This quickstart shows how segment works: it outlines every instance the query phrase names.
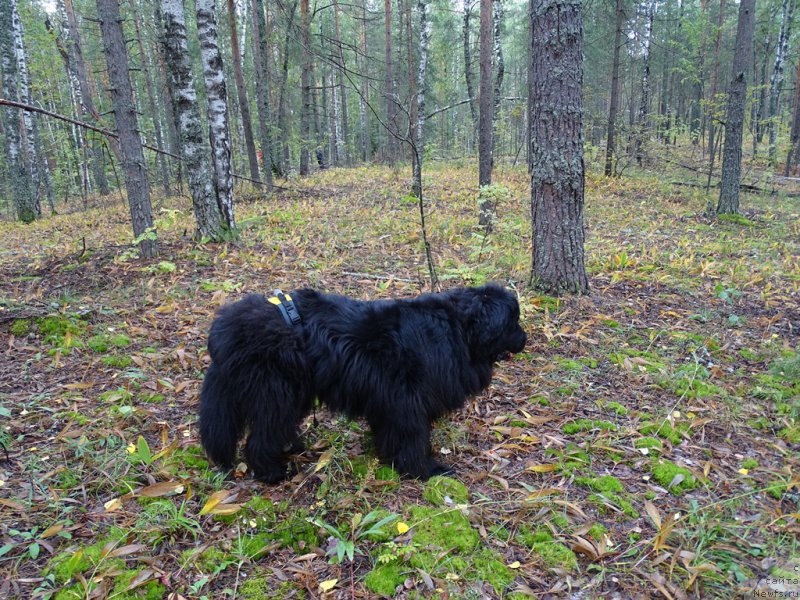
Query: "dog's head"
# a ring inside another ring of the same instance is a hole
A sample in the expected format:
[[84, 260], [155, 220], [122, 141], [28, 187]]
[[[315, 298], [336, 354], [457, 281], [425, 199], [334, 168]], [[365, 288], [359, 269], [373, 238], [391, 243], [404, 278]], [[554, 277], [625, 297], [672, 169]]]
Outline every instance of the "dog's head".
[[519, 323], [520, 312], [518, 302], [514, 294], [497, 284], [488, 284], [483, 286], [470, 288], [456, 288], [445, 293], [457, 308], [462, 320], [471, 354], [477, 360], [492, 362], [506, 358], [523, 350], [527, 340], [527, 336]]

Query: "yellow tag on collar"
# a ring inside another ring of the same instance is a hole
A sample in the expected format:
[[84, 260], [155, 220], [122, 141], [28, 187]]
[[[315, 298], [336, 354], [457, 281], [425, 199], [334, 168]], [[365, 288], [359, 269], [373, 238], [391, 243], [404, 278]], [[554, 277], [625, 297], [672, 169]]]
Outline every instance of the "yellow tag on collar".
[[[268, 302], [269, 302], [275, 305], [281, 305], [282, 303], [280, 299], [276, 296], [272, 296], [272, 297], [267, 298]], [[286, 299], [286, 300], [291, 302], [292, 300], [291, 296], [288, 294], [283, 294]]]

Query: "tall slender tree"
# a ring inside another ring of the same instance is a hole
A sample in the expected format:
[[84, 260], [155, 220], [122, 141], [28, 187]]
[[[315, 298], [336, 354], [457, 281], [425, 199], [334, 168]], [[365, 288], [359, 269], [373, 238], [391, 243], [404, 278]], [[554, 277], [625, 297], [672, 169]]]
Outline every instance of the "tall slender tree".
[[531, 282], [548, 293], [585, 293], [589, 286], [584, 263], [584, 175], [582, 123], [583, 111], [583, 32], [581, 0], [529, 0], [531, 36], [531, 76], [528, 85], [531, 118], [530, 127], [531, 158], [530, 163], [533, 242]]
[[619, 105], [620, 86], [619, 82], [620, 78], [620, 51], [622, 43], [622, 34], [625, 17], [624, 12], [624, 0], [616, 0], [615, 9], [615, 27], [612, 68], [611, 85], [609, 104], [609, 110], [606, 151], [604, 173], [608, 178], [615, 172], [614, 163], [614, 157], [616, 150], [616, 124]]
[[301, 85], [301, 111], [300, 134], [301, 139], [300, 160], [300, 176], [307, 176], [310, 171], [310, 152], [309, 148], [310, 140], [311, 113], [312, 109], [311, 102], [311, 50], [310, 45], [311, 41], [310, 28], [309, 0], [300, 0], [300, 38], [302, 58]]
[[386, 111], [387, 137], [385, 149], [385, 160], [391, 164], [397, 159], [397, 141], [398, 135], [397, 118], [399, 102], [397, 96], [394, 72], [394, 60], [392, 46], [392, 11], [391, 0], [385, 0], [384, 10], [385, 18], [384, 24], [385, 38], [385, 75], [384, 96], [386, 100]]
[[196, 8], [197, 28], [207, 101], [207, 112], [211, 150], [211, 162], [213, 169], [213, 181], [216, 200], [222, 219], [222, 226], [230, 230], [235, 228], [233, 204], [233, 185], [231, 171], [231, 151], [228, 118], [227, 93], [222, 60], [217, 40], [216, 0], [196, 0]]
[[250, 178], [259, 185], [261, 184], [253, 134], [250, 106], [247, 97], [247, 89], [245, 83], [237, 25], [235, 0], [227, 0], [227, 9], [231, 43], [231, 52], [237, 95], [250, 174]]
[[[190, 190], [196, 222], [195, 238], [217, 240], [223, 237], [223, 220], [212, 183], [207, 156], [207, 148], [204, 143], [200, 115], [188, 51], [185, 16], [182, 0], [160, 0], [160, 9], [163, 14], [163, 22], [162, 43], [170, 77], [171, 92], [174, 100], [181, 145], [181, 153], [186, 166], [188, 185]], [[110, 3], [115, 0], [102, 0]]]
[[[492, 165], [492, 120], [494, 104], [493, 99], [492, 64], [492, 50], [493, 46], [492, 33], [492, 0], [480, 0], [480, 83], [479, 118], [479, 186], [486, 186], [491, 184]], [[481, 207], [481, 221], [485, 219], [485, 206]]]
[[780, 111], [780, 100], [784, 79], [784, 70], [793, 20], [793, 16], [796, 0], [783, 0], [781, 26], [777, 43], [775, 60], [770, 81], [769, 102], [769, 120], [768, 124], [769, 136], [768, 156], [771, 164], [775, 165], [777, 158], [776, 142], [777, 132], [777, 122]]
[[153, 228], [153, 219], [150, 198], [149, 185], [130, 78], [127, 48], [123, 32], [118, 0], [95, 0], [102, 37], [112, 101], [118, 135], [126, 188], [134, 235], [138, 241], [140, 255], [144, 258], [152, 258], [158, 254], [158, 247]]
[[[6, 153], [9, 188], [13, 195], [18, 219], [28, 224], [41, 215], [41, 209], [31, 188], [24, 160], [24, 149], [22, 144], [20, 110], [7, 105], [3, 111], [3, 126], [6, 139]], [[16, 10], [15, 4], [16, 0], [0, 0], [0, 72], [2, 72], [2, 93], [5, 98], [12, 101], [19, 101], [18, 75], [17, 62], [14, 44], [15, 40], [13, 14]]]
[[266, 24], [263, 0], [252, 0], [251, 6], [253, 19], [252, 23], [253, 29], [253, 58], [256, 75], [255, 81], [258, 111], [259, 133], [262, 163], [263, 180], [268, 186], [272, 184], [272, 147], [270, 129], [268, 50]]
[[746, 77], [748, 62], [751, 53], [755, 19], [755, 0], [740, 0], [734, 58], [731, 80], [728, 93], [728, 102], [726, 114], [723, 158], [719, 199], [716, 210], [717, 214], [739, 213], [739, 200], [744, 114], [747, 88]]

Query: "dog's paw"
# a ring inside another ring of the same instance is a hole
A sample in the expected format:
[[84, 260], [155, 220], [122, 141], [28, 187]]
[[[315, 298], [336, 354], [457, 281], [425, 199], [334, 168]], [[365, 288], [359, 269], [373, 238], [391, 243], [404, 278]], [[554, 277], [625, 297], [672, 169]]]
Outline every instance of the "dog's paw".
[[289, 464], [272, 467], [264, 471], [254, 472], [254, 477], [259, 480], [267, 484], [276, 484], [280, 482], [291, 478], [297, 471], [296, 467], [292, 464]]
[[436, 462], [434, 462], [430, 470], [428, 477], [439, 476], [453, 476], [456, 472], [454, 468], [448, 465], [443, 464]]

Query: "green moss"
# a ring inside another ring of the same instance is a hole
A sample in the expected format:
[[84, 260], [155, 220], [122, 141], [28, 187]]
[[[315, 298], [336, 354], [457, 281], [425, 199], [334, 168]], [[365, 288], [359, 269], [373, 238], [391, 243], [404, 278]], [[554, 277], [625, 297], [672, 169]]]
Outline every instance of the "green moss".
[[152, 580], [143, 585], [139, 586], [132, 590], [127, 589], [143, 570], [126, 570], [116, 577], [114, 589], [110, 597], [122, 600], [160, 600], [165, 597], [166, 588], [159, 580]]
[[568, 371], [581, 372], [583, 369], [583, 365], [579, 362], [571, 359], [561, 358], [560, 357], [556, 359], [557, 364], [563, 369]]
[[367, 574], [364, 582], [366, 587], [371, 591], [377, 594], [385, 596], [393, 596], [396, 588], [403, 583], [413, 569], [408, 565], [397, 562], [393, 562], [387, 564], [379, 565]]
[[568, 519], [563, 512], [553, 512], [550, 517], [550, 522], [554, 524], [559, 530], [565, 531], [569, 529], [571, 525]]
[[755, 222], [739, 214], [730, 214], [725, 213], [717, 215], [717, 220], [741, 226], [750, 227], [757, 225]]
[[603, 524], [599, 523], [595, 523], [588, 531], [588, 535], [593, 539], [598, 541], [602, 539], [608, 533], [608, 529]]
[[224, 563], [227, 557], [226, 552], [215, 546], [211, 546], [204, 549], [201, 553], [197, 553], [196, 549], [190, 548], [182, 553], [183, 563], [192, 566], [200, 573], [207, 574], [212, 574], [218, 572], [220, 565]]
[[[370, 540], [378, 542], [386, 542], [393, 538], [397, 533], [394, 525], [401, 519], [400, 515], [395, 515], [396, 518], [389, 521], [380, 528], [379, 532], [372, 533], [365, 536]], [[377, 523], [393, 514], [390, 511], [380, 508], [373, 511], [376, 517], [370, 526], [371, 527]]]
[[586, 431], [600, 430], [613, 431], [617, 429], [616, 425], [607, 421], [586, 419], [578, 419], [578, 420], [565, 424], [562, 428], [563, 432], [570, 435]]
[[115, 559], [108, 560], [103, 557], [103, 549], [106, 545], [113, 546], [123, 545], [126, 534], [121, 529], [112, 528], [107, 535], [92, 545], [76, 549], [72, 548], [55, 556], [50, 560], [49, 565], [45, 572], [53, 574], [57, 583], [64, 583], [77, 574], [98, 566], [104, 560], [108, 563], [114, 562], [124, 563]]
[[609, 504], [615, 506], [625, 514], [631, 518], [639, 518], [639, 513], [633, 507], [630, 502], [618, 494], [610, 493], [604, 494], [592, 494], [586, 499], [590, 502], [596, 505], [600, 511], [605, 514], [612, 511], [606, 506]]
[[[290, 507], [288, 502], [274, 503], [268, 498], [255, 496], [243, 506], [243, 510], [235, 515], [215, 515], [214, 520], [226, 523], [232, 523], [237, 520], [247, 523], [248, 527], [254, 528], [256, 533], [265, 533], [270, 540], [279, 541], [283, 547], [291, 547], [296, 550], [304, 549], [317, 544], [319, 540], [317, 527], [308, 521], [308, 510]], [[255, 522], [255, 526], [251, 525], [251, 521]]]
[[464, 553], [471, 552], [479, 543], [479, 533], [473, 529], [468, 519], [457, 509], [450, 510], [420, 506], [413, 506], [410, 511], [411, 517], [411, 525], [415, 528], [413, 541], [424, 547], [437, 547], [443, 550], [453, 550]]
[[435, 476], [428, 480], [423, 491], [423, 498], [435, 506], [443, 506], [448, 504], [447, 499], [456, 504], [466, 504], [469, 499], [469, 493], [465, 485], [454, 479], [442, 476]]
[[[696, 487], [697, 483], [694, 477], [690, 471], [666, 460], [664, 460], [653, 465], [652, 470], [652, 474], [655, 481], [660, 485], [675, 495], [681, 495], [683, 492]], [[680, 483], [670, 486], [675, 478], [680, 475], [684, 477]]]
[[28, 335], [31, 331], [31, 321], [28, 319], [15, 319], [10, 328], [10, 332], [16, 337], [23, 337]]
[[306, 599], [306, 592], [296, 586], [293, 582], [289, 581], [284, 582], [276, 587], [274, 582], [266, 572], [264, 576], [252, 576], [244, 581], [238, 588], [237, 593], [237, 598], [243, 600], [261, 600], [268, 598], [271, 600], [282, 600], [291, 598], [296, 599]]
[[678, 445], [684, 438], [682, 434], [688, 432], [690, 428], [689, 423], [682, 422], [677, 424], [674, 428], [667, 422], [659, 423], [648, 423], [639, 428], [639, 432], [646, 436], [653, 434], [668, 440], [674, 445]]
[[742, 468], [750, 470], [753, 469], [757, 468], [759, 464], [757, 460], [753, 458], [748, 458], [743, 461], [741, 465]]
[[519, 540], [526, 546], [531, 549], [533, 553], [537, 554], [546, 567], [570, 570], [577, 568], [577, 559], [575, 554], [569, 548], [555, 540], [548, 530], [532, 530], [526, 526], [522, 526], [518, 535]]
[[104, 402], [127, 403], [133, 398], [131, 392], [123, 388], [119, 388], [115, 390], [109, 390], [100, 394], [98, 397], [99, 400]]
[[[490, 584], [498, 595], [502, 595], [503, 591], [514, 581], [515, 576], [512, 572], [505, 564], [501, 557], [497, 552], [488, 548], [484, 548], [473, 556], [473, 562], [476, 579]], [[471, 574], [468, 574], [468, 578], [471, 578]]]
[[606, 404], [606, 409], [610, 410], [619, 416], [624, 416], [628, 414], [628, 409], [624, 406], [618, 402], [610, 402]]
[[770, 483], [766, 490], [767, 493], [776, 500], [780, 500], [787, 488], [786, 482], [778, 481]]
[[597, 492], [605, 494], [610, 493], [620, 493], [625, 492], [621, 482], [615, 477], [606, 475], [608, 476], [594, 477], [595, 478], [586, 477], [575, 477], [575, 483], [589, 488]]
[[652, 437], [643, 437], [634, 441], [634, 447], [638, 448], [663, 449], [663, 444], [659, 439]]
[[129, 367], [133, 362], [130, 356], [126, 356], [109, 355], [101, 357], [101, 362], [105, 365], [110, 367], [114, 367], [122, 369]]

